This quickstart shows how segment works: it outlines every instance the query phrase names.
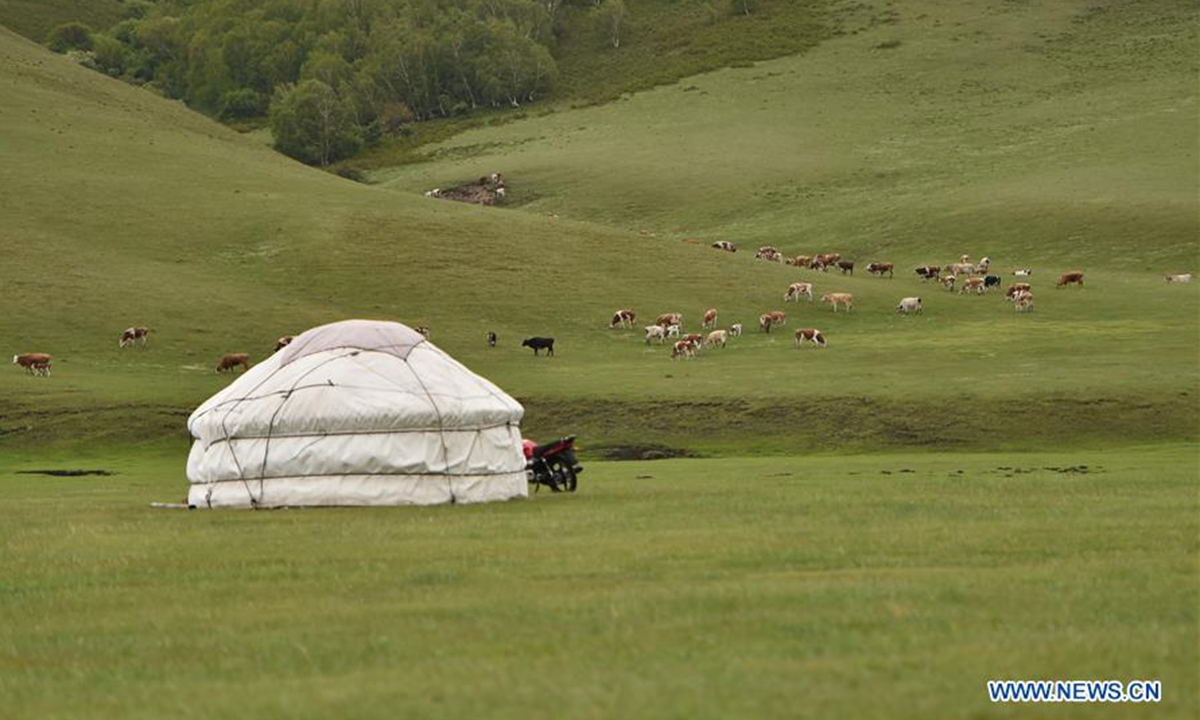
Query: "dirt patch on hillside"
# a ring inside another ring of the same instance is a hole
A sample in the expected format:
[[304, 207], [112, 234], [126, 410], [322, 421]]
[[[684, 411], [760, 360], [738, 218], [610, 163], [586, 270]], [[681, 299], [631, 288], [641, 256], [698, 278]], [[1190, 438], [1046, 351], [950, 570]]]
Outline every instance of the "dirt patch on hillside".
[[43, 475], [55, 477], [109, 476], [116, 474], [114, 472], [101, 469], [36, 469], [34, 470], [27, 470], [17, 471], [16, 474], [27, 475]]
[[671, 447], [663, 445], [620, 445], [593, 447], [592, 451], [607, 460], [652, 460], [678, 458], [688, 458], [701, 457], [698, 453], [683, 448]]

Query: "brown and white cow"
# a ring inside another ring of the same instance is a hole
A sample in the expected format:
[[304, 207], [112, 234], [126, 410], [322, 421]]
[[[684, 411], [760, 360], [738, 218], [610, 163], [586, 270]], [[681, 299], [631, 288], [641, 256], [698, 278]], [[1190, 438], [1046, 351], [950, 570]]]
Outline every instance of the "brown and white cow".
[[959, 295], [973, 290], [978, 294], [981, 295], [985, 292], [985, 280], [981, 277], [968, 277], [962, 284], [959, 289]]
[[1069, 271], [1062, 274], [1056, 284], [1056, 287], [1064, 287], [1073, 284], [1077, 284], [1079, 287], [1083, 287], [1084, 283], [1084, 273], [1080, 271]]
[[1028, 283], [1012, 283], [1007, 289], [1005, 293], [1005, 298], [1011, 301], [1021, 292], [1030, 291], [1032, 286]]
[[785, 294], [784, 302], [794, 301], [798, 302], [801, 296], [806, 296], [811, 303], [813, 299], [813, 287], [811, 283], [803, 282], [798, 282], [790, 285]]
[[894, 267], [893, 263], [876, 263], [875, 262], [868, 264], [867, 269], [869, 274], [882, 276], [886, 272], [890, 278], [894, 276]]
[[759, 317], [760, 330], [769, 334], [772, 326], [774, 324], [773, 315], [770, 313], [762, 313]]
[[777, 310], [769, 313], [772, 318], [773, 324], [781, 326], [786, 325], [786, 313], [783, 311]]
[[755, 257], [758, 259], [782, 263], [784, 258], [783, 255], [777, 248], [768, 245], [760, 247], [756, 252]]
[[811, 328], [807, 329], [797, 329], [794, 334], [795, 338], [795, 348], [806, 342], [810, 342], [818, 347], [822, 348], [827, 347], [827, 343], [823, 335], [820, 330]]
[[294, 340], [294, 336], [288, 335], [286, 336], [281, 336], [277, 341], [275, 348], [275, 352], [277, 352], [290, 344]]
[[636, 317], [635, 311], [626, 308], [615, 311], [610, 322], [610, 330], [619, 326], [623, 328], [632, 328]]
[[1017, 312], [1026, 312], [1032, 308], [1033, 304], [1033, 294], [1028, 291], [1019, 291], [1014, 298], [1014, 307]]
[[948, 291], [953, 291], [957, 280], [957, 276], [953, 275], [949, 275], [940, 279], [941, 286]]
[[147, 341], [148, 335], [152, 330], [145, 327], [131, 327], [124, 330], [118, 344], [118, 348], [124, 348], [131, 344], [138, 343], [144, 346]]
[[844, 305], [848, 313], [852, 310], [853, 299], [851, 294], [847, 293], [832, 293], [821, 296], [821, 302], [832, 305], [833, 310], [836, 314], [839, 305]]
[[713, 347], [718, 345], [724, 349], [726, 346], [728, 338], [728, 333], [724, 330], [712, 330], [705, 339], [704, 344], [709, 347]]
[[230, 353], [223, 356], [217, 364], [216, 369], [217, 373], [228, 371], [232, 372], [238, 365], [242, 366], [244, 371], [249, 369], [248, 353]]
[[690, 341], [685, 340], [681, 340], [674, 343], [671, 353], [671, 359], [674, 360], [680, 357], [687, 359], [693, 358], [695, 355], [696, 345]]
[[915, 273], [923, 280], [935, 279], [940, 277], [941, 267], [934, 265], [924, 265], [916, 268]]
[[680, 341], [691, 343], [695, 348], [699, 349], [700, 345], [703, 340], [703, 335], [696, 333], [691, 333], [682, 337]]
[[661, 313], [656, 319], [655, 324], [665, 328], [673, 325], [682, 326], [682, 314], [677, 312]]
[[12, 363], [21, 367], [27, 370], [29, 374], [37, 376], [49, 376], [52, 359], [52, 355], [45, 353], [26, 353], [22, 354], [14, 355]]
[[809, 268], [812, 260], [811, 256], [803, 255], [798, 255], [794, 257], [787, 259], [786, 264], [798, 267], [805, 268]]
[[703, 316], [702, 329], [712, 329], [716, 327], [718, 312], [717, 308], [710, 308], [705, 311]]

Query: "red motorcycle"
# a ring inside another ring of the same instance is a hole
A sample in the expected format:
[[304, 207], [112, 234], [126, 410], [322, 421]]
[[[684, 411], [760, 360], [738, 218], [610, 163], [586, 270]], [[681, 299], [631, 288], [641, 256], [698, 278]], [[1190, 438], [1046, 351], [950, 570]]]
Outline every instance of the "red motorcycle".
[[540, 446], [528, 439], [523, 440], [523, 450], [527, 462], [526, 467], [529, 483], [533, 484], [536, 492], [544, 485], [548, 487], [554, 492], [574, 492], [577, 487], [577, 477], [584, 469], [578, 462], [574, 452], [575, 436], [568, 436]]

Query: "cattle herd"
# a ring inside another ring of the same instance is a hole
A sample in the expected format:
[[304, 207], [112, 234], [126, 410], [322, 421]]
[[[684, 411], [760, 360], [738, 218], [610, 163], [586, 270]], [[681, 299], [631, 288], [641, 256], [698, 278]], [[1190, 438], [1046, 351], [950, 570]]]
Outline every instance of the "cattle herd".
[[[657, 315], [654, 324], [643, 327], [646, 344], [671, 342], [670, 359], [691, 359], [704, 348], [725, 348], [731, 339], [742, 336], [743, 326], [738, 321], [725, 328], [717, 328], [718, 308], [708, 308], [702, 316], [701, 333], [684, 334], [682, 313], [670, 312]], [[917, 266], [913, 271], [922, 282], [935, 282], [949, 292], [984, 294], [1003, 285], [1002, 277], [990, 273], [991, 259], [985, 256], [976, 264], [966, 254], [953, 264]], [[835, 253], [788, 257], [775, 247], [763, 246], [754, 253], [757, 259], [823, 272], [835, 267], [844, 275], [854, 275], [855, 263]], [[53, 357], [47, 353], [36, 352], [15, 355], [11, 361], [35, 377], [50, 377]], [[1019, 314], [1033, 309], [1034, 297], [1029, 281], [1012, 282], [1003, 294]], [[222, 356], [216, 366], [216, 373], [250, 369], [248, 353], [229, 353]], [[145, 327], [129, 327], [121, 333], [117, 347], [145, 346], [152, 329]], [[810, 282], [794, 282], [784, 292], [783, 302], [814, 301], [814, 285]], [[826, 348], [828, 343], [823, 333], [814, 327], [794, 330], [794, 347], [809, 343], [819, 348]], [[853, 295], [843, 292], [832, 292], [821, 295], [820, 302], [831, 306], [834, 314], [841, 308], [848, 313], [854, 309]], [[758, 319], [759, 328], [764, 334], [786, 325], [787, 315], [781, 309], [761, 313]], [[609, 328], [633, 329], [637, 315], [632, 308], [622, 308], [613, 313]], [[544, 349], [549, 357], [554, 355], [554, 338], [532, 337], [524, 340], [521, 347], [530, 347], [536, 356]], [[919, 296], [903, 297], [895, 307], [897, 314], [922, 314], [924, 304]], [[865, 266], [871, 276], [894, 278], [894, 264], [890, 262], [871, 262]], [[1084, 285], [1084, 272], [1069, 271], [1061, 274], [1056, 283], [1057, 288]], [[1192, 273], [1163, 276], [1166, 283], [1191, 283], [1194, 278]], [[710, 247], [727, 252], [737, 252], [737, 244], [727, 241], [716, 241]], [[278, 338], [274, 349], [277, 353], [294, 339], [291, 335]], [[1018, 278], [1030, 278], [1034, 272], [1028, 268], [1018, 268], [1011, 273]], [[488, 348], [497, 346], [497, 335], [489, 330], [485, 335]], [[429, 339], [431, 329], [421, 324], [413, 329]]]

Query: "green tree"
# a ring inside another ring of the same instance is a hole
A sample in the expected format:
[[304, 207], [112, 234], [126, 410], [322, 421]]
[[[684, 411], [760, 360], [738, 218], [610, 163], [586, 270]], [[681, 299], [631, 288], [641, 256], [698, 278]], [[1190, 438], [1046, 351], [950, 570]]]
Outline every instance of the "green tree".
[[69, 22], [57, 26], [51, 30], [48, 36], [47, 43], [54, 52], [64, 53], [70, 50], [81, 50], [88, 51], [93, 49], [93, 30], [85, 24], [78, 22]]
[[354, 122], [352, 114], [333, 88], [319, 80], [305, 80], [298, 85], [281, 87], [270, 105], [269, 121], [275, 140], [275, 147], [282, 152], [305, 163], [324, 166], [357, 152], [362, 146], [361, 132]]

